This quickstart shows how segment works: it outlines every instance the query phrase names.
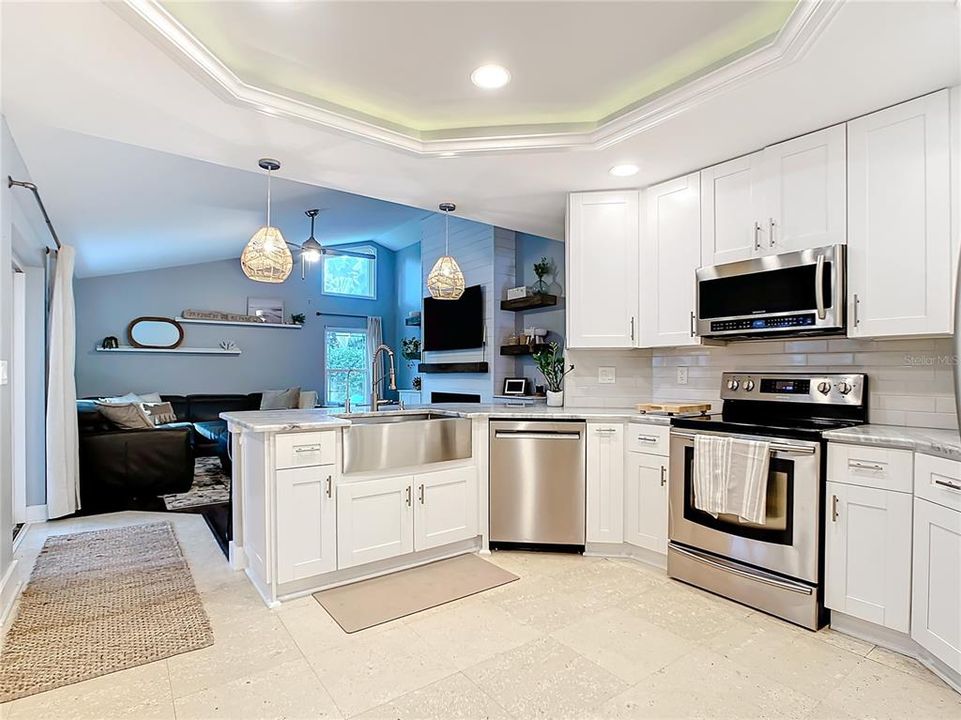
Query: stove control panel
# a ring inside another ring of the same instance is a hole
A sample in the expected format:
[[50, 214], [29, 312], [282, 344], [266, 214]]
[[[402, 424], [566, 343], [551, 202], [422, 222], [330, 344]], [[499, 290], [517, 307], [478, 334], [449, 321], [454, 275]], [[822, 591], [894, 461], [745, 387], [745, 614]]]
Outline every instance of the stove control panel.
[[725, 400], [743, 400], [791, 402], [848, 405], [863, 405], [865, 398], [866, 375], [860, 374], [773, 374], [749, 373], [722, 373], [721, 398]]

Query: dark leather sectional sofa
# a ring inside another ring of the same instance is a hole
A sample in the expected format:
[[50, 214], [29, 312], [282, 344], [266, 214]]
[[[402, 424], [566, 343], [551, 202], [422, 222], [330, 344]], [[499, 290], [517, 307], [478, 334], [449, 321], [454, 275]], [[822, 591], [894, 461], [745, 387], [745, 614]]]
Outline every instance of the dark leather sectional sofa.
[[134, 500], [187, 491], [192, 484], [195, 457], [219, 456], [225, 472], [230, 473], [229, 436], [225, 422], [218, 417], [221, 412], [260, 409], [261, 393], [243, 395], [213, 395], [161, 396], [163, 401], [171, 403], [177, 417], [177, 422], [141, 430], [120, 429], [101, 415], [93, 399], [78, 400], [81, 501], [84, 511], [129, 508]]

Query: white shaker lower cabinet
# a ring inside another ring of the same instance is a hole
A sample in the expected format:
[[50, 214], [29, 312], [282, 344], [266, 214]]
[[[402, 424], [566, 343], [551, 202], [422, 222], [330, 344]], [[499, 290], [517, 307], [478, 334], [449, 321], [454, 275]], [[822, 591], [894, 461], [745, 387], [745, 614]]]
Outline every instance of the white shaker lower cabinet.
[[569, 195], [566, 250], [567, 296], [567, 347], [631, 348], [637, 344], [639, 209], [639, 192], [635, 190], [577, 193]]
[[277, 582], [282, 583], [297, 580], [332, 571], [337, 568], [336, 540], [336, 507], [333, 499], [334, 477], [334, 465], [283, 469], [276, 471], [276, 517], [285, 519], [276, 527], [277, 543]]
[[849, 300], [848, 335], [852, 337], [875, 337], [923, 334], [947, 334], [952, 332], [952, 276], [955, 265], [951, 239], [951, 193], [949, 91], [943, 90], [848, 122], [848, 274]]
[[694, 326], [696, 285], [695, 274], [701, 260], [700, 181], [698, 172], [692, 174], [651, 187], [644, 191], [644, 212], [646, 220], [640, 243], [641, 313], [639, 334], [641, 347], [699, 345]]
[[389, 558], [413, 552], [413, 496], [414, 476], [408, 476], [344, 483], [337, 488], [337, 528], [338, 568], [342, 569]]
[[632, 452], [628, 452], [626, 462], [624, 484], [624, 542], [664, 555], [667, 553], [668, 533], [668, 457]]
[[621, 423], [587, 423], [587, 514], [586, 539], [588, 543], [623, 543], [624, 428]]
[[414, 549], [419, 551], [473, 538], [478, 534], [478, 497], [476, 467], [467, 467], [441, 471], [415, 476]]
[[961, 674], [961, 464], [955, 461], [918, 454], [916, 459], [914, 514], [913, 602], [911, 635], [915, 641], [956, 673]]
[[830, 609], [905, 633], [910, 629], [911, 547], [907, 540], [911, 535], [912, 513], [912, 494], [836, 482], [828, 482], [826, 500], [825, 603]]

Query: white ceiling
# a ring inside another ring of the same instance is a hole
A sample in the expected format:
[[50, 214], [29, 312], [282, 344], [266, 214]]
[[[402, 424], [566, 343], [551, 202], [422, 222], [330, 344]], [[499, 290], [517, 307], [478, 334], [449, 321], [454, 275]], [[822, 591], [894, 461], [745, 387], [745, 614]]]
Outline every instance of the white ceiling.
[[[612, 146], [597, 150], [519, 152], [443, 158], [417, 156], [312, 124], [257, 112], [230, 103], [111, 9], [100, 3], [2, 3], [3, 107], [15, 139], [59, 226], [76, 222], [62, 237], [72, 243], [97, 222], [88, 208], [71, 202], [77, 174], [72, 150], [63, 153], [27, 138], [36, 127], [58, 128], [249, 171], [261, 156], [275, 156], [284, 163], [280, 176], [307, 184], [338, 189], [428, 209], [445, 199], [458, 203], [458, 213], [479, 221], [561, 239], [567, 191], [640, 186], [663, 180], [959, 81], [958, 6], [950, 0], [938, 2], [845, 2], [801, 58], [720, 92], [706, 92], [683, 111]], [[135, 162], [105, 177], [90, 173], [91, 192], [108, 193], [138, 173]], [[562, 12], [563, 3], [540, 3], [545, 26], [526, 40], [544, 46], [551, 43], [551, 14]], [[612, 178], [606, 171], [617, 162], [635, 162], [642, 170], [634, 178]], [[185, 181], [175, 168], [152, 181], [157, 192]], [[139, 243], [144, 225], [137, 212], [126, 231], [124, 243]], [[398, 36], [411, 32], [402, 13], [395, 20]], [[183, 256], [202, 257], [204, 248], [199, 242]], [[358, 27], [350, 36], [363, 45], [365, 28]], [[237, 255], [249, 233], [245, 230], [236, 247]], [[448, 12], [456, 17], [459, 3], [450, 3]], [[422, 66], [420, 72], [430, 76], [436, 68]], [[324, 12], [327, 3], [316, 3], [316, 12]]]
[[[238, 257], [251, 234], [265, 222], [266, 176], [254, 161], [250, 172], [45, 126], [25, 125], [16, 135], [22, 153], [31, 158], [30, 173], [41, 189], [59, 235], [77, 248], [77, 272], [78, 276], [105, 275]], [[281, 178], [272, 179], [272, 224], [280, 228], [287, 241], [299, 244], [309, 236], [309, 220], [303, 211], [320, 208], [314, 236], [325, 246], [375, 239], [393, 250], [402, 247], [384, 234], [400, 225], [427, 216], [426, 211], [340, 191], [324, 189]]]
[[[795, 1], [774, 2], [757, 0], [735, 2], [651, 0], [647, 2], [460, 2], [453, 8], [449, 2], [165, 2], [161, 5], [210, 53], [246, 83], [414, 131], [435, 132], [458, 128], [596, 123], [684, 78], [696, 75], [776, 34], [790, 13]], [[494, 62], [509, 67], [513, 81], [496, 94], [473, 86], [467, 79], [476, 66]]]

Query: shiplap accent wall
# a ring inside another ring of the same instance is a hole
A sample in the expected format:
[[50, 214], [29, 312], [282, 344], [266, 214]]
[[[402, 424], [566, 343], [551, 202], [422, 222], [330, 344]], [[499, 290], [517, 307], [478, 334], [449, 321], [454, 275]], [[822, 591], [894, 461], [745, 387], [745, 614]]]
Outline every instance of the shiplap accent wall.
[[[424, 352], [424, 362], [470, 362], [485, 361], [490, 364], [490, 372], [486, 374], [423, 374], [423, 399], [429, 403], [432, 391], [480, 394], [482, 402], [491, 402], [493, 394], [499, 393], [504, 376], [513, 374], [513, 360], [499, 356], [499, 344], [505, 327], [513, 328], [514, 317], [506, 318], [499, 308], [499, 301], [504, 295], [504, 289], [513, 285], [515, 257], [514, 232], [454, 217], [450, 217], [450, 252], [464, 273], [467, 286], [482, 285], [485, 302], [486, 346], [480, 349]], [[425, 289], [428, 275], [439, 257], [444, 253], [444, 217], [437, 215], [424, 220], [421, 245], [423, 280]]]
[[[869, 419], [872, 423], [953, 429], [958, 427], [954, 406], [952, 363], [956, 361], [951, 339], [855, 340], [827, 339], [734, 343], [727, 346], [609, 351], [590, 350], [568, 351], [577, 369], [569, 376], [567, 405], [628, 407], [639, 401], [700, 400], [710, 401], [719, 409], [720, 376], [723, 371], [843, 372], [863, 372], [869, 374]], [[598, 385], [597, 368], [605, 365], [617, 367], [617, 382], [612, 385]], [[677, 366], [688, 367], [688, 383], [680, 386], [676, 381]]]

